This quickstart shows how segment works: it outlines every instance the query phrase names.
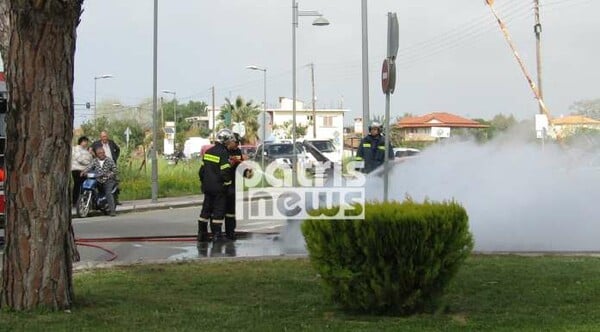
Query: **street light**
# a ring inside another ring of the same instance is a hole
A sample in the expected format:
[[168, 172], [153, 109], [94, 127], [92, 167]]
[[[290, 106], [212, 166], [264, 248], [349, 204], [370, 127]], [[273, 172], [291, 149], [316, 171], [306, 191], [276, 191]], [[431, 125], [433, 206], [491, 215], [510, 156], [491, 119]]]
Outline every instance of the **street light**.
[[114, 76], [111, 74], [103, 74], [105, 75], [95, 76], [94, 79], [94, 122], [97, 118], [97, 80], [102, 79], [112, 78]]
[[317, 17], [312, 24], [316, 26], [325, 26], [329, 25], [329, 21], [323, 17], [321, 13], [317, 11], [300, 11], [298, 8], [298, 4], [296, 0], [292, 0], [292, 75], [293, 79], [292, 86], [293, 91], [292, 96], [292, 114], [293, 118], [292, 123], [293, 161], [292, 173], [293, 175], [293, 182], [295, 185], [297, 175], [296, 171], [297, 163], [296, 138], [296, 29], [298, 26], [298, 22], [299, 16], [310, 16]]
[[267, 97], [266, 91], [267, 82], [267, 68], [261, 67], [255, 65], [251, 65], [246, 67], [248, 69], [253, 70], [262, 71], [264, 75], [264, 90], [263, 113], [263, 119], [262, 138], [263, 152], [261, 158], [261, 166], [264, 173], [265, 166], [264, 153], [265, 149], [266, 133], [266, 127]]
[[[174, 107], [174, 121], [175, 133], [177, 133], [177, 128], [176, 130], [177, 122], [177, 104], [176, 95], [176, 91], [166, 90], [162, 90], [163, 93], [173, 95]], [[163, 125], [164, 127], [164, 122]]]

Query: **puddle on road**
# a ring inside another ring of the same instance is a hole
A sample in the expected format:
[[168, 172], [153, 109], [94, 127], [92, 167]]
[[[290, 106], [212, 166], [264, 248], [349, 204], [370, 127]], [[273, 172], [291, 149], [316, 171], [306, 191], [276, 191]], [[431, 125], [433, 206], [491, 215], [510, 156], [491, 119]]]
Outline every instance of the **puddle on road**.
[[249, 237], [239, 239], [235, 241], [222, 241], [197, 243], [193, 245], [184, 245], [176, 248], [184, 251], [168, 257], [169, 260], [177, 260], [198, 258], [207, 257], [250, 257], [265, 256], [298, 255], [307, 254], [306, 250], [302, 249], [287, 247], [278, 235], [270, 235], [254, 234]]

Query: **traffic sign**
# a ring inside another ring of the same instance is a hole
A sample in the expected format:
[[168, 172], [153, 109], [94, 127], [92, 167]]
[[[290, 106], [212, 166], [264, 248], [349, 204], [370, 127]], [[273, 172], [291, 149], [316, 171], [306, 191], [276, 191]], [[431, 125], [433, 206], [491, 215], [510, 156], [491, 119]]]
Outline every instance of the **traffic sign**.
[[388, 58], [384, 60], [382, 68], [382, 89], [384, 94], [393, 93], [395, 89], [396, 79], [396, 72], [395, 65], [394, 61]]
[[397, 15], [398, 14], [389, 12], [388, 15], [388, 30], [387, 53], [387, 58], [395, 59], [397, 55], [399, 46], [399, 25]]
[[244, 137], [246, 133], [246, 129], [245, 124], [244, 122], [233, 122], [232, 129], [233, 133], [237, 133], [241, 136], [239, 137]]
[[129, 127], [127, 127], [124, 133], [126, 137], [126, 143], [128, 147], [129, 144], [130, 136], [132, 133]]

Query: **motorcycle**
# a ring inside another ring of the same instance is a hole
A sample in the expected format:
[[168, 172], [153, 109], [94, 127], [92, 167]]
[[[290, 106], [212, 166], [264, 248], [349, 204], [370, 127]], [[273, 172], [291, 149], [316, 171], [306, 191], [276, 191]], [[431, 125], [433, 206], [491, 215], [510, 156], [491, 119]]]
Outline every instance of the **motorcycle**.
[[[100, 211], [107, 215], [110, 213], [110, 208], [107, 199], [96, 178], [96, 173], [87, 173], [85, 179], [82, 184], [79, 197], [77, 202], [76, 209], [77, 215], [81, 218], [85, 218], [91, 210], [95, 210]], [[116, 184], [111, 193], [113, 197], [118, 190], [118, 186]]]

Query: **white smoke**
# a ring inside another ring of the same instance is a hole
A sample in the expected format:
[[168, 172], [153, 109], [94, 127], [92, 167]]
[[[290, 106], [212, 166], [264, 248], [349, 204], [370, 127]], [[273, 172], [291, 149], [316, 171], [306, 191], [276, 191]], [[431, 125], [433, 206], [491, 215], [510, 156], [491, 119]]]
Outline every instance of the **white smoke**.
[[[600, 159], [597, 151], [593, 153], [573, 148], [564, 148], [555, 144], [541, 145], [516, 133], [512, 134], [482, 145], [470, 142], [449, 142], [431, 147], [416, 157], [397, 164], [392, 168], [389, 178], [390, 199], [403, 200], [408, 194], [414, 201], [421, 201], [426, 198], [437, 201], [454, 199], [465, 207], [469, 216], [470, 226], [475, 238], [475, 250], [482, 251], [600, 251], [600, 243]], [[367, 195], [369, 199], [382, 199], [382, 176], [369, 176], [367, 183]]]

